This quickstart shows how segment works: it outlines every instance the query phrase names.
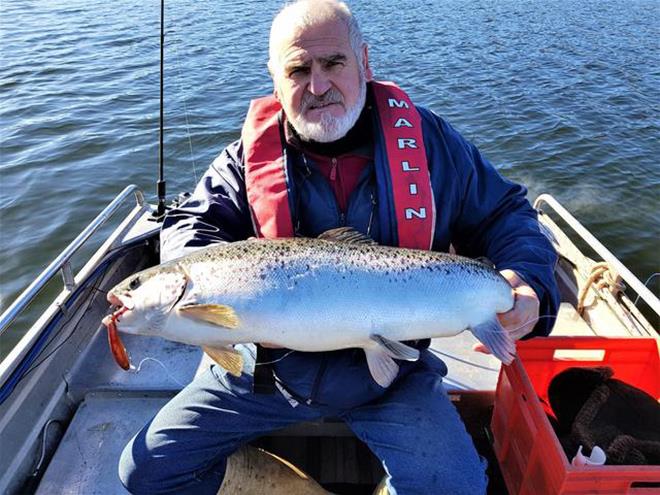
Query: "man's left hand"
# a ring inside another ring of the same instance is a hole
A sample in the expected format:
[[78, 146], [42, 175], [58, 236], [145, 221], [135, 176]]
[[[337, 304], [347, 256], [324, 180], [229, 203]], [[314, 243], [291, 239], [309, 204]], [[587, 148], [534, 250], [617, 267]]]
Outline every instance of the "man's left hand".
[[[504, 328], [514, 340], [518, 340], [530, 333], [533, 329], [539, 317], [540, 302], [534, 290], [528, 285], [513, 271], [506, 269], [500, 272], [512, 287], [514, 295], [514, 305], [512, 309], [507, 312], [496, 315]], [[476, 344], [473, 348], [475, 351], [489, 353], [483, 344]]]

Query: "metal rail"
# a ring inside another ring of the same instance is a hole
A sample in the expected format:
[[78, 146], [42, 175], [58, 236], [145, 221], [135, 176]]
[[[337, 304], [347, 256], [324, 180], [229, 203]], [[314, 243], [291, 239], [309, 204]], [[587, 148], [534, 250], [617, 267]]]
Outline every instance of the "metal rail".
[[130, 195], [134, 194], [138, 206], [142, 207], [144, 203], [144, 196], [141, 190], [135, 185], [129, 185], [115, 197], [113, 201], [98, 215], [87, 226], [58, 256], [15, 300], [0, 317], [0, 336], [4, 333], [17, 316], [26, 308], [58, 271], [62, 273], [65, 288], [69, 291], [73, 290], [75, 286], [74, 277], [70, 259], [82, 246], [119, 208]]
[[534, 201], [534, 208], [539, 210], [542, 204], [547, 204], [605, 261], [610, 263], [631, 289], [635, 291], [640, 298], [645, 301], [656, 314], [660, 315], [660, 300], [598, 240], [569, 212], [552, 196], [548, 194], [542, 194]]

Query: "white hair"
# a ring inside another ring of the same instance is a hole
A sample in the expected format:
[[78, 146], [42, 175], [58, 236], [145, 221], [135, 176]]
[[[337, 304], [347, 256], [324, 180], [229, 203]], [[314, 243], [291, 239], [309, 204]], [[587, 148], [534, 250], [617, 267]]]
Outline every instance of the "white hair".
[[363, 50], [365, 43], [357, 20], [344, 2], [336, 0], [298, 0], [286, 4], [273, 20], [271, 27], [269, 45], [269, 58], [268, 65], [270, 72], [274, 75], [280, 64], [279, 39], [294, 29], [303, 29], [327, 20], [341, 20], [347, 25], [351, 47], [357, 59], [359, 66], [362, 67], [364, 60]]

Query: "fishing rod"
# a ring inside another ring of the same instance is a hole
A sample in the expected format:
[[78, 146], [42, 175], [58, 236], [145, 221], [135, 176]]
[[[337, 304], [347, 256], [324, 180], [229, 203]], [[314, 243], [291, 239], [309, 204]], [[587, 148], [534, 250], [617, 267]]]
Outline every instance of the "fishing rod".
[[159, 171], [158, 180], [156, 185], [158, 200], [156, 215], [156, 221], [162, 222], [165, 214], [166, 188], [166, 183], [164, 177], [164, 40], [165, 36], [164, 29], [164, 16], [165, 12], [164, 8], [165, 0], [161, 0], [160, 27], [160, 105], [159, 128]]

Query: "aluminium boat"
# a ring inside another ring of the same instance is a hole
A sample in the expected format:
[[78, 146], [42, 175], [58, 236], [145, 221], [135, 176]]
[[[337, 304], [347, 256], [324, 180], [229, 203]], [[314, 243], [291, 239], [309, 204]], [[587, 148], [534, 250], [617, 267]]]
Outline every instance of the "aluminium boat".
[[[109, 350], [106, 331], [100, 320], [110, 311], [105, 292], [129, 275], [159, 262], [159, 229], [154, 206], [145, 202], [142, 192], [134, 185], [126, 187], [34, 281], [0, 317], [0, 336], [16, 331], [19, 317], [49, 283], [62, 276], [63, 288], [0, 364], [0, 494], [126, 494], [117, 476], [117, 464], [122, 447], [175, 394], [210, 363], [200, 348], [170, 342], [162, 339], [127, 335], [122, 336], [138, 368], [127, 373], [116, 365]], [[553, 335], [573, 336], [640, 337], [659, 339], [655, 325], [660, 314], [660, 301], [627, 268], [550, 195], [542, 195], [534, 202], [542, 226], [561, 256], [555, 272], [563, 299]], [[253, 443], [297, 465], [333, 493], [371, 493], [384, 474], [379, 462], [342, 422], [331, 420], [303, 423], [272, 433]], [[468, 331], [454, 338], [434, 339], [430, 348], [446, 362], [450, 372], [444, 381], [481, 454], [490, 459], [491, 493], [507, 493], [492, 452], [489, 426], [500, 365], [494, 357], [472, 351], [473, 337]], [[107, 222], [114, 222], [115, 228], [77, 273], [72, 267], [80, 249]], [[120, 214], [131, 201], [135, 202], [127, 215]]]

